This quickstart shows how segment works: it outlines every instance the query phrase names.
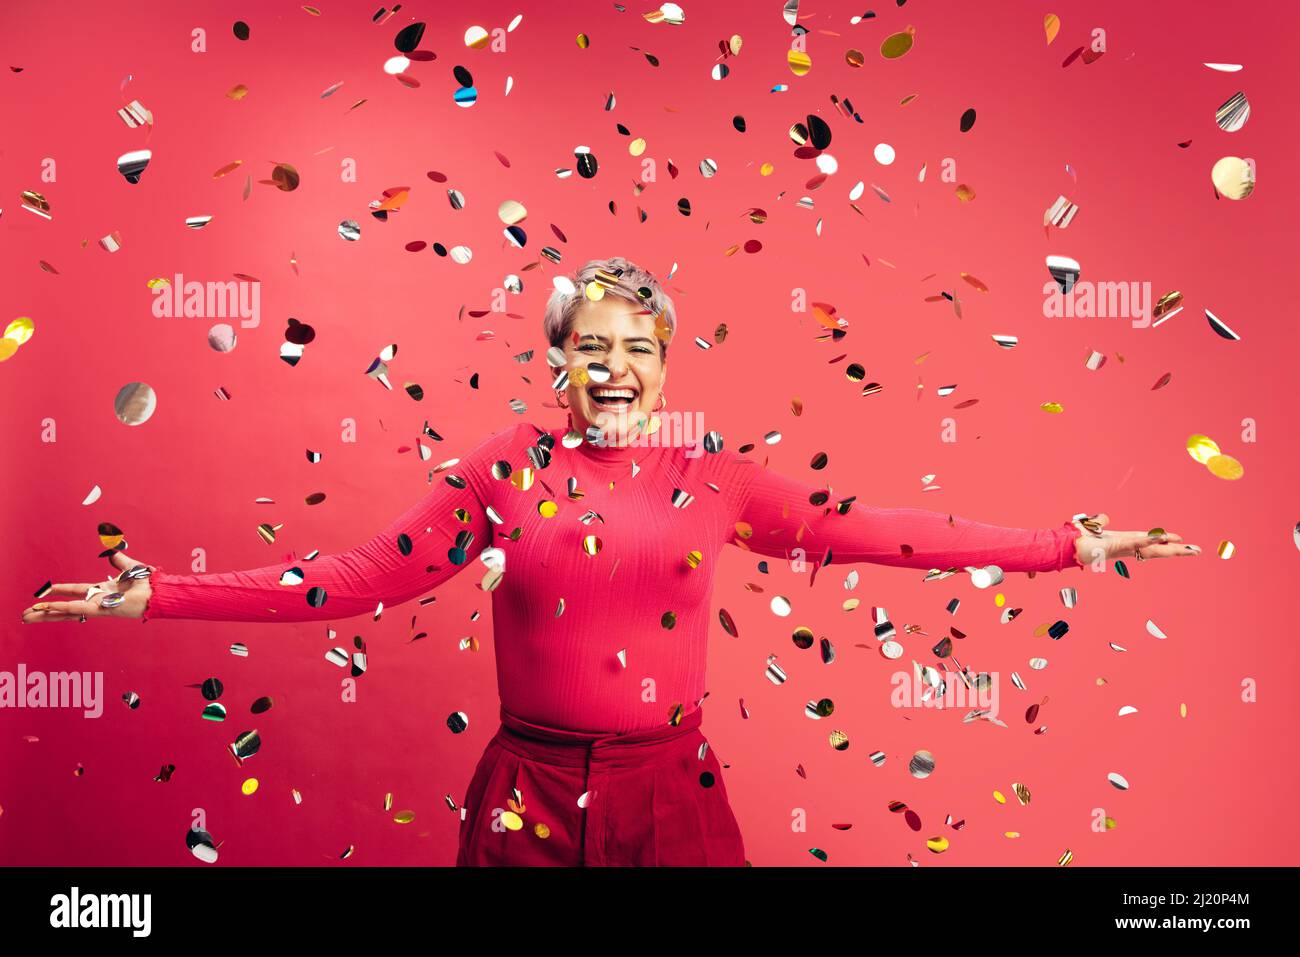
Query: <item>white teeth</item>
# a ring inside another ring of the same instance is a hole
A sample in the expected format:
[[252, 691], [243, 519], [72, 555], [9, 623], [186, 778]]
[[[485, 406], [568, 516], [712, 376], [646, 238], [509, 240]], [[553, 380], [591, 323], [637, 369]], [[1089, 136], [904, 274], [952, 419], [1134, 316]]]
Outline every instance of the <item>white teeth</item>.
[[592, 389], [591, 394], [596, 398], [623, 398], [634, 399], [636, 396], [636, 391], [629, 389]]

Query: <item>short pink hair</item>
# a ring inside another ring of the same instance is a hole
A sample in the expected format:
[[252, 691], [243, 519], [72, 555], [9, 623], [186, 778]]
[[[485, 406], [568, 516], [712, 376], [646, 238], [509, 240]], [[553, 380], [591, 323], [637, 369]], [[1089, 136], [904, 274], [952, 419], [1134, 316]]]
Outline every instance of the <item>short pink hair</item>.
[[[618, 282], [605, 288], [605, 296], [615, 296], [641, 306], [657, 316], [662, 312], [670, 340], [676, 330], [676, 317], [674, 303], [653, 274], [622, 257], [614, 257], [606, 259], [590, 261], [571, 278], [576, 290], [571, 295], [556, 289], [549, 298], [543, 320], [544, 332], [550, 345], [562, 348], [571, 331], [578, 310], [586, 301], [585, 284], [596, 281], [597, 271], [618, 276]], [[667, 342], [660, 340], [661, 358], [666, 356]], [[640, 290], [648, 290], [649, 296], [644, 296]]]

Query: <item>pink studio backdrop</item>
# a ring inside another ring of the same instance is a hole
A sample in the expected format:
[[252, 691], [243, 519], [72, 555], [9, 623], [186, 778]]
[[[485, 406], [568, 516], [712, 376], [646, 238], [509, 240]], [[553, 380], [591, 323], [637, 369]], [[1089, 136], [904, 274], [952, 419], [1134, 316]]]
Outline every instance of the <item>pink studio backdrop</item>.
[[[874, 504], [918, 506], [1000, 524], [1047, 528], [1080, 511], [1109, 512], [1115, 528], [1167, 527], [1206, 549], [1201, 558], [1037, 575], [981, 592], [963, 575], [923, 584], [921, 571], [862, 565], [856, 612], [843, 612], [845, 565], [809, 576], [727, 549], [713, 600], [737, 621], [738, 639], [713, 626], [706, 722], [754, 865], [858, 865], [1052, 865], [1068, 847], [1077, 865], [1283, 865], [1300, 849], [1292, 826], [1295, 643], [1284, 638], [1297, 571], [1294, 426], [1284, 419], [1295, 360], [1291, 323], [1276, 299], [1289, 274], [1296, 208], [1285, 170], [1298, 148], [1292, 100], [1296, 11], [1267, 3], [1238, 18], [1218, 4], [875, 2], [877, 18], [851, 25], [862, 4], [804, 1], [810, 73], [791, 73], [781, 3], [685, 3], [685, 24], [647, 23], [651, 3], [407, 4], [382, 27], [370, 22], [376, 3], [333, 0], [315, 17], [294, 3], [187, 3], [11, 5], [3, 23], [3, 114], [0, 321], [31, 316], [36, 334], [0, 367], [6, 565], [0, 670], [103, 671], [105, 712], [97, 721], [60, 709], [0, 711], [0, 864], [194, 864], [183, 837], [199, 807], [227, 865], [328, 865], [354, 844], [350, 865], [453, 863], [460, 798], [497, 721], [490, 601], [471, 571], [440, 590], [435, 605], [388, 607], [381, 619], [274, 625], [157, 620], [21, 626], [18, 614], [42, 582], [102, 578], [97, 523], [122, 527], [134, 557], [183, 573], [200, 546], [212, 571], [259, 567], [362, 543], [426, 492], [428, 468], [518, 420], [509, 400], [524, 399], [532, 422], [555, 424], [539, 321], [556, 266], [520, 271], [555, 245], [568, 272], [591, 258], [623, 254], [666, 276], [682, 317], [666, 390], [672, 409], [700, 410], [732, 449], [753, 441], [774, 468]], [[1043, 318], [1047, 254], [1079, 259], [1085, 280], [1151, 282], [1153, 296], [1181, 289], [1187, 309], [1158, 328], [1134, 329], [1127, 319]], [[966, 709], [892, 708], [889, 683], [952, 627], [961, 664], [999, 674], [1003, 727], [961, 721]], [[223, 355], [205, 341], [211, 319], [154, 317], [147, 280], [177, 274], [206, 283], [247, 273], [262, 280], [261, 321]], [[816, 191], [787, 131], [814, 112], [830, 123], [839, 170]], [[324, 660], [331, 625], [341, 646], [364, 635], [370, 658], [355, 704], [340, 701], [340, 672]], [[1209, 169], [1227, 154], [1255, 159], [1259, 186], [1244, 202], [1215, 199]], [[415, 90], [382, 72], [401, 25], [427, 20]], [[1190, 434], [1206, 433], [1245, 465], [1240, 481], [1217, 479], [1184, 451]], [[895, 663], [875, 651], [870, 606], [922, 629]], [[114, 418], [114, 394], [133, 380], [157, 391], [157, 412], [136, 428]], [[840, 343], [790, 306], [796, 286], [849, 321]], [[317, 331], [296, 368], [278, 358], [288, 316]], [[1214, 110], [1239, 89], [1251, 100], [1250, 121], [1236, 134], [1218, 129]], [[508, 245], [496, 209], [507, 198], [526, 205], [526, 248]], [[465, 48], [467, 27], [503, 28], [522, 12], [503, 53]], [[1061, 193], [1080, 206], [1075, 222], [1045, 238], [1042, 214]], [[800, 623], [835, 642], [833, 666], [790, 643]], [[226, 722], [204, 722], [198, 682], [222, 679]], [[525, 280], [505, 313], [474, 318], [510, 272]], [[631, 137], [644, 137], [659, 174], [639, 197]], [[136, 186], [115, 171], [117, 156], [146, 147], [153, 159]], [[411, 187], [407, 205], [379, 223], [367, 205], [395, 186]], [[599, 158], [596, 178], [556, 178], [581, 145]], [[414, 240], [471, 247], [470, 264], [403, 248]], [[296, 165], [302, 185], [287, 194], [262, 184], [277, 161]], [[720, 39], [744, 37], [727, 79], [710, 78]], [[1061, 63], [1100, 26], [1108, 49], [1096, 62]], [[135, 98], [154, 114], [153, 130], [129, 129], [114, 113]], [[898, 61], [881, 57], [880, 41], [914, 25], [915, 47]], [[455, 65], [471, 70], [479, 100], [469, 109], [453, 102]], [[241, 769], [225, 748], [252, 727], [264, 745]], [[426, 464], [411, 450], [426, 419], [444, 438]], [[362, 373], [390, 342], [392, 392]], [[976, 197], [962, 203], [940, 173], [946, 156]], [[24, 189], [48, 197], [52, 221], [19, 208]], [[883, 389], [869, 397], [843, 374], [852, 361]], [[723, 322], [731, 336], [706, 352], [691, 343]], [[937, 762], [924, 781], [906, 769], [921, 748]], [[1228, 342], [1206, 325], [1208, 307], [1242, 337]], [[1032, 631], [1059, 617], [1071, 624], [1059, 643]], [[806, 702], [833, 699], [832, 718], [808, 720]], [[895, 800], [920, 814], [919, 833], [887, 808]], [[780, 687], [763, 675], [770, 652], [790, 676]], [[836, 113], [830, 95], [850, 99], [863, 124]], [[994, 594], [1025, 611], [1003, 626]], [[284, 524], [272, 547], [255, 534], [261, 522]], [[791, 597], [790, 619], [769, 611], [772, 594]], [[1044, 14], [1060, 16], [1060, 37], [1046, 45]], [[343, 219], [362, 223], [358, 243], [337, 235]], [[872, 158], [880, 141], [898, 151], [888, 168]], [[453, 710], [471, 718], [460, 736], [444, 725]], [[193, 28], [207, 30], [207, 53], [190, 52]], [[940, 441], [945, 417], [957, 420], [958, 442]], [[1236, 75], [1206, 69], [1205, 61], [1244, 64]], [[109, 254], [96, 241], [117, 230], [123, 245]], [[952, 847], [934, 856], [925, 840], [943, 834]], [[248, 705], [267, 694], [276, 707], [253, 716]], [[356, 420], [357, 442], [342, 442], [342, 420]], [[1057, 595], [1068, 584], [1080, 593], [1072, 611]], [[753, 238], [762, 251], [725, 253]]]

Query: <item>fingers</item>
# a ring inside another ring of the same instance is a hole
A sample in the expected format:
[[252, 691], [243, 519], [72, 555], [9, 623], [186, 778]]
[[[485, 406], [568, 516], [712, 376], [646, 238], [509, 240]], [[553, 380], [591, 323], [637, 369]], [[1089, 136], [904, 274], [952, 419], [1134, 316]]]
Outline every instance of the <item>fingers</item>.
[[60, 613], [78, 617], [83, 614], [88, 616], [100, 613], [100, 606], [96, 601], [77, 600], [75, 601], [64, 601], [42, 602], [33, 606], [33, 610], [39, 612], [43, 611], [49, 613]]
[[22, 623], [39, 623], [63, 621], [79, 621], [83, 616], [59, 612], [54, 612], [48, 609], [42, 610], [35, 610], [29, 609], [23, 612]]
[[62, 601], [40, 602], [22, 612], [22, 623], [38, 623], [54, 621], [79, 620], [84, 615], [88, 617], [106, 614], [95, 601], [80, 600], [76, 601]]
[[1181, 544], [1158, 544], [1141, 546], [1144, 559], [1185, 556], [1190, 557], [1198, 556], [1201, 552], [1200, 547], [1195, 545]]
[[126, 571], [139, 564], [144, 564], [133, 559], [128, 556], [122, 551], [115, 551], [110, 558], [110, 562], [117, 568], [122, 571]]
[[67, 595], [78, 594], [84, 599], [87, 593], [94, 587], [103, 587], [93, 585], [89, 583], [55, 583], [50, 586], [49, 593], [53, 594], [55, 593]]

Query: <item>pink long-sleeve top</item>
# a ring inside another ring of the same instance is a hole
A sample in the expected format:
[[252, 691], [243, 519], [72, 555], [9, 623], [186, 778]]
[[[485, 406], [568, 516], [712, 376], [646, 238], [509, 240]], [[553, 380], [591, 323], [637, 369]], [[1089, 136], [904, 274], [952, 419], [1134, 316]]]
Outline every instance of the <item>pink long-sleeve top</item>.
[[[782, 476], [735, 452], [673, 447], [562, 445], [563, 429], [546, 432], [524, 423], [492, 436], [442, 474], [442, 481], [375, 538], [341, 554], [250, 570], [198, 575], [168, 574], [156, 565], [145, 620], [165, 618], [276, 622], [341, 619], [394, 606], [429, 592], [465, 568], [479, 578], [504, 559], [503, 575], [491, 592], [499, 692], [503, 708], [526, 721], [572, 730], [622, 733], [664, 725], [674, 704], [689, 714], [704, 695], [711, 594], [716, 558], [729, 543], [765, 556], [784, 558], [801, 548], [809, 567], [866, 562], [928, 570], [995, 565], [1008, 572], [1079, 568], [1075, 555], [1076, 528], [1068, 521], [1052, 529], [998, 527], [913, 507], [884, 508], [836, 499], [813, 505], [816, 487]], [[642, 678], [656, 679], [656, 702], [642, 701]], [[304, 572], [301, 584], [281, 585], [282, 574], [293, 566]], [[677, 616], [671, 640], [664, 640], [663, 615], [671, 610]], [[312, 588], [324, 589], [323, 604], [308, 601]]]

